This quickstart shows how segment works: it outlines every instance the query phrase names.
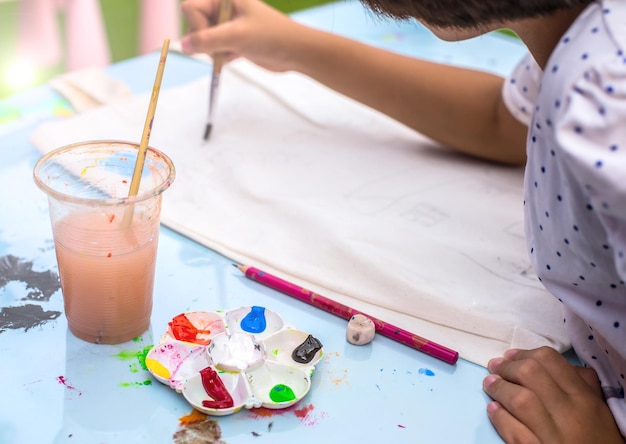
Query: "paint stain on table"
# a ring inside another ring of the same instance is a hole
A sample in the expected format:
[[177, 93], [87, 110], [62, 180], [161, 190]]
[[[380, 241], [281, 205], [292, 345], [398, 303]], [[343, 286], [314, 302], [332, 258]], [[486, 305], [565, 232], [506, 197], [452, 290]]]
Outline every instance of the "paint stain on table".
[[221, 439], [221, 429], [217, 421], [204, 417], [206, 419], [181, 426], [174, 434], [173, 438], [174, 444], [226, 444]]
[[0, 310], [0, 334], [8, 329], [24, 329], [25, 332], [33, 328], [42, 326], [49, 321], [56, 319], [62, 314], [58, 311], [44, 311], [40, 305], [31, 304], [27, 304], [22, 306], [4, 307]]
[[[153, 345], [149, 345], [137, 350], [123, 350], [113, 356], [121, 360], [137, 360], [137, 363], [143, 370], [148, 371], [146, 364], [146, 357], [149, 352], [153, 347]], [[132, 368], [131, 371], [136, 372]]]
[[262, 407], [250, 409], [247, 416], [253, 419], [264, 419], [278, 416], [293, 415], [299, 420], [302, 425], [309, 426], [314, 426], [327, 417], [327, 412], [317, 412], [313, 404], [296, 404], [285, 409], [270, 409]]
[[10, 255], [0, 256], [0, 289], [4, 287], [11, 282], [21, 282], [25, 284], [27, 292], [22, 300], [43, 301], [48, 301], [54, 293], [60, 289], [59, 275], [49, 270], [45, 271], [34, 271], [32, 262]]
[[[53, 294], [60, 289], [60, 283], [58, 275], [52, 271], [34, 271], [32, 262], [10, 255], [0, 256], [0, 289], [4, 288], [11, 283], [16, 282], [25, 285], [25, 294], [20, 300], [38, 302], [48, 302]], [[16, 306], [5, 306], [0, 309], [0, 333], [10, 329], [21, 329], [27, 331], [33, 328], [42, 326], [48, 322], [58, 318], [62, 313], [58, 311], [45, 311], [40, 304], [31, 304]]]
[[77, 395], [78, 397], [82, 396], [82, 391], [78, 390], [77, 388], [70, 384], [66, 377], [61, 375], [56, 378], [57, 382], [65, 387], [68, 391], [73, 393]]
[[179, 422], [180, 426], [185, 426], [196, 423], [201, 422], [207, 419], [208, 415], [199, 411], [193, 408], [189, 414], [179, 418]]
[[421, 375], [430, 376], [435, 376], [435, 373], [431, 370], [427, 368], [420, 368], [417, 372]]
[[[113, 356], [123, 361], [131, 361], [128, 366], [131, 373], [138, 373], [142, 371], [149, 373], [146, 364], [146, 357], [148, 353], [153, 347], [153, 345], [149, 345], [136, 350], [123, 350]], [[118, 386], [127, 388], [130, 387], [139, 387], [152, 385], [152, 378], [148, 378], [142, 381], [124, 382], [120, 382]], [[139, 342], [141, 341], [135, 340], [133, 342]]]

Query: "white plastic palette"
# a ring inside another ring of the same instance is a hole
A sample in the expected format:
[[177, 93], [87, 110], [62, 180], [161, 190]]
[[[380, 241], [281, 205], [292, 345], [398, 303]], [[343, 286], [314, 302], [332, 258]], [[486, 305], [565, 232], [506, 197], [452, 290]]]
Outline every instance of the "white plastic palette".
[[168, 330], [146, 356], [146, 366], [153, 376], [159, 381], [182, 393], [185, 398], [194, 408], [209, 415], [220, 416], [232, 414], [244, 408], [266, 407], [272, 409], [281, 409], [295, 404], [307, 394], [311, 386], [311, 376], [323, 353], [322, 345], [318, 339], [307, 333], [287, 325], [278, 314], [263, 307], [250, 306], [222, 312], [188, 312], [179, 314], [168, 323]]

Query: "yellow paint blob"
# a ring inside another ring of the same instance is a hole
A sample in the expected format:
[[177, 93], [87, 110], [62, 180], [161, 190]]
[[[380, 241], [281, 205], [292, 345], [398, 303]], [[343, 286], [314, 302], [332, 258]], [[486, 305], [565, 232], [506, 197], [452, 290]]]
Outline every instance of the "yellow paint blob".
[[146, 358], [145, 362], [147, 367], [155, 374], [160, 377], [164, 379], [170, 379], [170, 373], [168, 369], [155, 359], [150, 358]]

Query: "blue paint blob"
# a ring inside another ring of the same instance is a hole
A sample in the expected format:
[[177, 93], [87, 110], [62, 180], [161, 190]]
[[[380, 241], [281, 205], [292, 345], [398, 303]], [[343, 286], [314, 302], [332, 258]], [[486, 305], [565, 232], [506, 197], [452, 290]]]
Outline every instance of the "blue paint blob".
[[418, 373], [426, 376], [435, 376], [435, 374], [432, 370], [425, 368], [420, 368]]
[[264, 332], [266, 328], [265, 308], [257, 306], [252, 306], [250, 311], [241, 321], [240, 325], [243, 331], [254, 334]]

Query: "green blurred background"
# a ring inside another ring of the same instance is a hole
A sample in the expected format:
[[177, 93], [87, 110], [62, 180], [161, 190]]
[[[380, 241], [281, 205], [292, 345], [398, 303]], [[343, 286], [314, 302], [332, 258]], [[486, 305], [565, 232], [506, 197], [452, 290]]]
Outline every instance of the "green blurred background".
[[[100, 0], [101, 9], [109, 41], [112, 61], [120, 61], [137, 55], [139, 40], [138, 29], [140, 6], [140, 0]], [[7, 82], [7, 74], [9, 67], [17, 60], [18, 22], [18, 0], [0, 0], [0, 99], [5, 98], [18, 90]], [[265, 0], [271, 5], [284, 12], [289, 13], [306, 8], [330, 2], [331, 0]], [[34, 82], [30, 86], [44, 83], [52, 77], [63, 72], [65, 62], [61, 61], [56, 65], [36, 70]], [[58, 14], [59, 28], [62, 33], [64, 21], [63, 14]], [[185, 26], [183, 20], [182, 25], [183, 31]]]

